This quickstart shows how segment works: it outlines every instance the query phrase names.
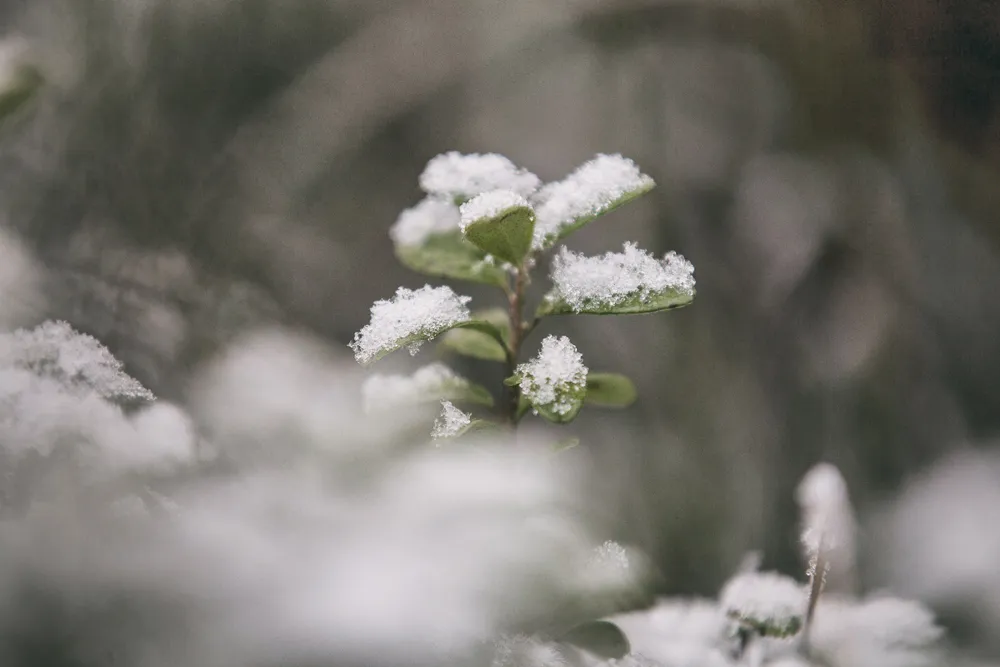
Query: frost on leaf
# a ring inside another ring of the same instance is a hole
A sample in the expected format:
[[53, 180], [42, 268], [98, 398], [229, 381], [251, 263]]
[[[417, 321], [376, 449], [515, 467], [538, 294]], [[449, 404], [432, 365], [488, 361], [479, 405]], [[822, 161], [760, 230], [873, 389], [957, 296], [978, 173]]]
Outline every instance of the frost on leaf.
[[523, 196], [529, 195], [539, 187], [540, 181], [536, 175], [519, 168], [504, 156], [492, 153], [486, 154], [464, 154], [453, 151], [437, 156], [430, 160], [419, 178], [420, 186], [427, 193], [461, 202], [484, 192], [501, 189], [510, 190]]
[[581, 406], [586, 392], [587, 369], [582, 360], [582, 356], [567, 337], [550, 336], [543, 340], [539, 354], [532, 360], [517, 367], [515, 375], [522, 394], [538, 413], [550, 420], [560, 422], [569, 421], [575, 417]]
[[565, 313], [621, 314], [650, 312], [685, 305], [693, 299], [695, 283], [692, 264], [672, 251], [659, 260], [633, 243], [626, 243], [621, 253], [609, 252], [599, 256], [589, 257], [575, 253], [563, 247], [553, 261], [551, 276], [554, 286], [543, 305], [547, 312], [552, 314]]
[[806, 603], [806, 592], [804, 587], [789, 577], [775, 573], [762, 573], [752, 572], [738, 575], [729, 581], [720, 594], [720, 604], [728, 616], [761, 635], [782, 637], [794, 634], [802, 627]]
[[39, 376], [52, 378], [69, 389], [93, 392], [105, 399], [117, 403], [133, 404], [154, 401], [154, 395], [140, 383], [125, 373], [122, 364], [95, 338], [75, 331], [68, 323], [61, 321], [48, 321], [31, 330], [22, 329], [6, 334], [0, 334], [0, 366], [27, 370]]
[[634, 162], [617, 154], [609, 155], [600, 154], [578, 168], [563, 180], [544, 185], [532, 198], [537, 217], [533, 245], [534, 249], [543, 249], [550, 246], [558, 239], [596, 217], [652, 189], [655, 184], [652, 178], [642, 173]]
[[444, 439], [456, 437], [464, 432], [471, 424], [471, 414], [462, 411], [456, 407], [449, 401], [441, 401], [442, 411], [439, 417], [435, 421], [431, 434], [433, 439]]
[[413, 354], [423, 341], [430, 339], [457, 325], [469, 321], [470, 313], [467, 304], [472, 298], [458, 295], [448, 286], [434, 287], [426, 284], [422, 289], [410, 290], [401, 286], [391, 300], [378, 300], [371, 308], [371, 321], [357, 333], [350, 345], [358, 362], [367, 365], [403, 346], [409, 346]]
[[427, 197], [416, 205], [403, 211], [398, 217], [396, 222], [390, 229], [390, 237], [397, 245], [421, 245], [431, 236], [444, 233], [455, 232], [459, 229], [460, 216], [458, 207], [446, 200], [434, 197]]
[[364, 407], [367, 413], [383, 412], [395, 409], [444, 399], [453, 400], [466, 400], [492, 406], [492, 398], [487, 391], [455, 373], [443, 364], [435, 362], [419, 369], [411, 375], [388, 375], [376, 374], [366, 379], [362, 387]]

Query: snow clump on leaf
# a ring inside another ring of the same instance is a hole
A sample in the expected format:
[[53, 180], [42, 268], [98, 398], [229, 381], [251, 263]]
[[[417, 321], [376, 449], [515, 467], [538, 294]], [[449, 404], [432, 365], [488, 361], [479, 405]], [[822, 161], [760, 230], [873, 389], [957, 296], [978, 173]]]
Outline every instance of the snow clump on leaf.
[[536, 249], [541, 249], [561, 232], [562, 228], [582, 218], [591, 218], [610, 210], [629, 194], [645, 192], [655, 186], [652, 178], [642, 173], [633, 161], [617, 154], [611, 155], [600, 154], [579, 167], [564, 179], [543, 186], [533, 198], [537, 217], [533, 244]]
[[775, 573], [762, 573], [752, 572], [738, 575], [729, 581], [720, 594], [720, 602], [728, 616], [751, 628], [763, 636], [786, 636], [794, 634], [801, 628], [807, 600], [805, 588], [792, 578]]
[[582, 360], [582, 356], [567, 337], [558, 337], [550, 335], [543, 340], [539, 354], [530, 361], [517, 366], [516, 374], [520, 379], [519, 386], [524, 396], [536, 407], [545, 407], [558, 415], [566, 415], [574, 410], [586, 389], [586, 381], [588, 369]]
[[484, 192], [500, 189], [510, 190], [524, 196], [531, 194], [540, 186], [540, 179], [532, 173], [517, 167], [507, 158], [496, 153], [482, 154], [463, 154], [453, 151], [437, 156], [430, 160], [419, 178], [420, 186], [426, 193], [461, 200], [468, 199]]
[[458, 231], [460, 218], [458, 208], [450, 202], [436, 197], [427, 197], [416, 205], [403, 211], [398, 217], [396, 222], [390, 229], [389, 235], [395, 244], [405, 246], [420, 246], [432, 235]]
[[376, 301], [371, 308], [371, 321], [357, 333], [350, 345], [358, 362], [366, 365], [407, 344], [413, 354], [422, 342], [470, 319], [470, 313], [467, 305], [471, 297], [457, 295], [450, 287], [425, 285], [422, 289], [412, 290], [402, 287], [398, 288], [393, 299]]
[[553, 260], [551, 278], [555, 286], [555, 294], [576, 311], [586, 308], [613, 308], [629, 301], [638, 300], [644, 302], [668, 290], [691, 294], [695, 287], [694, 266], [681, 255], [671, 252], [659, 261], [652, 254], [638, 248], [635, 243], [627, 242], [622, 253], [609, 252], [600, 256], [588, 257], [573, 252], [563, 247]]
[[0, 366], [25, 370], [55, 380], [71, 390], [93, 392], [111, 402], [142, 403], [154, 401], [154, 395], [139, 382], [123, 372], [123, 364], [112, 355], [110, 351], [94, 337], [77, 332], [65, 321], [47, 321], [31, 330], [21, 329], [8, 334], [0, 334]]
[[471, 423], [471, 414], [462, 411], [449, 401], [441, 401], [442, 409], [441, 414], [435, 422], [431, 434], [433, 439], [443, 439], [455, 437], [461, 434]]

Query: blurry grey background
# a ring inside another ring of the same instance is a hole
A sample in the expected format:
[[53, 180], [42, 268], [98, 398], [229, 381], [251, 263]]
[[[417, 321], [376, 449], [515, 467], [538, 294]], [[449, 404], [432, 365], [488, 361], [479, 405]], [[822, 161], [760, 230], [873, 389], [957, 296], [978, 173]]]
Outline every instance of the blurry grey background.
[[[188, 373], [236, 333], [259, 323], [280, 322], [316, 332], [341, 350], [366, 321], [371, 301], [426, 281], [395, 264], [387, 231], [399, 212], [419, 200], [417, 177], [427, 160], [442, 151], [499, 152], [550, 181], [600, 151], [630, 156], [660, 184], [652, 194], [582, 230], [568, 244], [588, 253], [616, 250], [628, 239], [659, 254], [674, 249], [694, 262], [699, 291], [694, 306], [668, 314], [628, 318], [565, 318], [544, 327], [571, 335], [591, 369], [623, 371], [637, 380], [642, 399], [627, 412], [584, 414], [574, 426], [600, 479], [615, 532], [654, 553], [667, 592], [711, 593], [749, 549], [762, 549], [766, 566], [798, 572], [793, 490], [802, 473], [820, 459], [840, 465], [862, 516], [901, 490], [906, 480], [956, 449], [986, 447], [1000, 425], [1000, 11], [990, 0], [507, 0], [4, 0], [0, 15], [6, 33], [26, 38], [48, 82], [39, 99], [0, 127], [0, 225], [17, 232], [44, 268], [35, 318], [60, 317], [103, 340], [158, 395], [183, 402]], [[464, 371], [493, 383], [500, 379], [490, 366], [460, 361]], [[479, 305], [493, 295], [473, 287]]]

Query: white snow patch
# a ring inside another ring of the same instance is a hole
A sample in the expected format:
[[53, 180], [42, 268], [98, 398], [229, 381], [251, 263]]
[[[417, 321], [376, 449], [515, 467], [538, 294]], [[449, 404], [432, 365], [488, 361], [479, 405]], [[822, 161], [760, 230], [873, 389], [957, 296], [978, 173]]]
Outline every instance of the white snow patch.
[[430, 160], [419, 178], [420, 186], [427, 193], [453, 199], [467, 199], [484, 192], [499, 189], [511, 190], [524, 196], [531, 194], [540, 186], [540, 179], [532, 173], [519, 168], [507, 158], [496, 153], [480, 154], [464, 154], [453, 151], [437, 156]]
[[611, 308], [637, 298], [645, 302], [669, 290], [692, 294], [695, 284], [693, 265], [679, 254], [672, 252], [666, 254], [662, 260], [658, 260], [649, 252], [639, 249], [635, 243], [627, 242], [622, 253], [609, 252], [599, 256], [587, 257], [562, 247], [554, 259], [551, 274], [557, 296], [577, 312], [586, 306]]
[[652, 188], [654, 184], [652, 178], [642, 173], [634, 162], [618, 154], [612, 155], [598, 154], [562, 180], [545, 185], [532, 198], [537, 216], [533, 245], [537, 250], [546, 247], [559, 233], [562, 228], [581, 218], [599, 215], [607, 210], [628, 193]]
[[408, 246], [421, 245], [432, 235], [451, 232], [458, 230], [460, 221], [459, 210], [452, 202], [436, 197], [427, 197], [416, 205], [403, 211], [398, 217], [396, 222], [390, 229], [389, 235], [396, 245]]
[[58, 381], [68, 389], [92, 391], [106, 399], [133, 402], [147, 402], [155, 399], [151, 392], [123, 371], [123, 364], [112, 355], [110, 351], [94, 337], [77, 332], [65, 321], [47, 321], [33, 329], [20, 329], [8, 334], [0, 334], [0, 366], [23, 369]]
[[433, 425], [433, 429], [431, 434], [433, 439], [442, 439], [454, 437], [460, 434], [465, 428], [471, 424], [471, 414], [462, 411], [449, 401], [441, 401], [442, 411], [440, 415]]
[[788, 628], [803, 618], [806, 607], [807, 597], [805, 587], [789, 577], [775, 573], [753, 573], [739, 574], [728, 582], [720, 594], [720, 604], [727, 614], [754, 623], [780, 628]]
[[535, 405], [551, 406], [552, 410], [561, 416], [569, 413], [575, 406], [574, 394], [578, 394], [585, 389], [588, 370], [582, 360], [582, 356], [567, 337], [558, 337], [550, 335], [543, 340], [539, 354], [531, 361], [519, 365], [516, 372], [521, 378], [519, 386], [524, 396]]
[[363, 400], [366, 413], [388, 410], [398, 407], [417, 404], [428, 395], [439, 395], [444, 391], [469, 387], [469, 381], [453, 372], [449, 367], [439, 362], [435, 362], [419, 369], [411, 375], [392, 375], [376, 374], [366, 379], [362, 387]]
[[467, 304], [472, 298], [458, 295], [448, 286], [433, 287], [426, 285], [414, 291], [400, 286], [392, 300], [380, 300], [371, 306], [371, 321], [357, 333], [350, 345], [358, 362], [365, 364], [371, 363], [383, 352], [394, 349], [404, 343], [410, 343], [411, 353], [415, 353], [422, 340], [407, 340], [412, 338], [429, 339], [458, 324], [470, 320], [470, 313]]

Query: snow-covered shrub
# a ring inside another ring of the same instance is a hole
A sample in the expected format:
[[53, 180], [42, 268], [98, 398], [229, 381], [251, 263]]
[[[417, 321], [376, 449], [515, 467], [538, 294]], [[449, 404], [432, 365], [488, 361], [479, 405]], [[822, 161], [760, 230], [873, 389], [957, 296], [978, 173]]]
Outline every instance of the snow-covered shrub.
[[[515, 427], [528, 411], [556, 424], [573, 421], [585, 403], [623, 408], [635, 399], [632, 381], [619, 374], [589, 372], [581, 354], [567, 337], [548, 336], [536, 357], [522, 363], [521, 357], [527, 338], [544, 317], [569, 314], [629, 314], [661, 311], [688, 305], [696, 294], [692, 264], [673, 252], [660, 259], [628, 242], [622, 252], [587, 258], [561, 247], [552, 261], [552, 289], [539, 302], [530, 316], [526, 314], [529, 285], [541, 255], [590, 221], [653, 189], [655, 182], [632, 161], [619, 155], [597, 155], [562, 180], [544, 185], [538, 177], [498, 154], [462, 154], [452, 151], [430, 160], [418, 181], [428, 197], [402, 213], [390, 231], [398, 259], [408, 267], [426, 275], [489, 284], [502, 291], [503, 307], [469, 311], [469, 297], [457, 295], [450, 287], [399, 288], [393, 300], [378, 301], [371, 309], [371, 320], [350, 343], [358, 362], [367, 365], [404, 346], [414, 354], [422, 342], [440, 336], [442, 346], [450, 352], [504, 363], [506, 379], [496, 421]], [[487, 420], [468, 417], [451, 402], [492, 403], [494, 396], [488, 389], [444, 377], [438, 368], [434, 383], [425, 371], [409, 383], [377, 376], [366, 384], [366, 405], [448, 401], [437, 425], [477, 426]], [[400, 397], [405, 389], [411, 398]]]

